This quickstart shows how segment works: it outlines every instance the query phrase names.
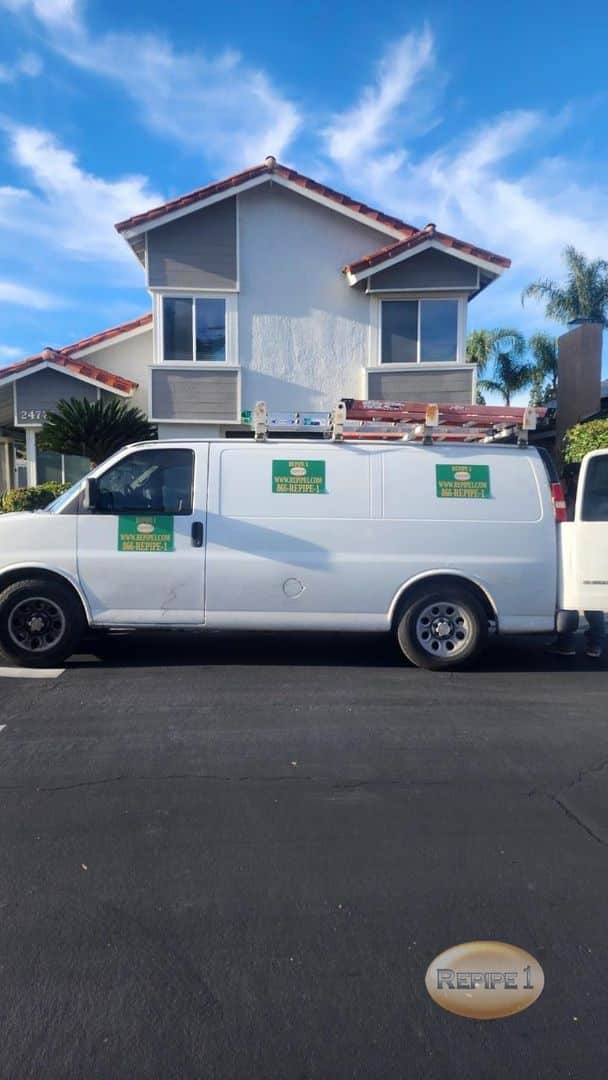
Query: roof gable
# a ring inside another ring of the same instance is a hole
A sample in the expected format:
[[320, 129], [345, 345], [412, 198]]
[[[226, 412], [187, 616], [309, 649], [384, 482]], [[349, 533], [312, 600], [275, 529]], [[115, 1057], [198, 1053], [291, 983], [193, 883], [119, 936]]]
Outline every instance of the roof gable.
[[343, 269], [351, 285], [357, 284], [361, 280], [388, 268], [429, 248], [433, 248], [470, 262], [496, 276], [512, 264], [509, 259], [436, 230], [434, 225], [430, 224], [409, 237], [384, 247], [347, 265]]
[[246, 170], [220, 181], [205, 186], [178, 198], [117, 223], [115, 228], [129, 240], [142, 232], [217, 201], [271, 180], [284, 185], [304, 196], [324, 203], [332, 209], [371, 224], [395, 238], [415, 234], [418, 230], [397, 217], [386, 214], [279, 163], [269, 156], [262, 164]]
[[433, 224], [420, 229], [394, 216], [386, 214], [279, 163], [270, 155], [263, 163], [201, 188], [117, 223], [115, 227], [125, 238], [140, 261], [145, 263], [145, 233], [151, 229], [251, 188], [270, 181], [280, 184], [333, 210], [372, 226], [392, 237], [391, 242], [384, 247], [344, 267], [351, 285], [370, 274], [375, 267], [385, 268], [400, 258], [406, 258], [410, 252], [430, 242], [437, 247], [450, 250], [456, 257], [471, 261], [490, 274], [489, 281], [511, 265], [509, 259], [436, 230]]
[[62, 352], [47, 348], [40, 353], [0, 370], [0, 386], [11, 383], [36, 372], [48, 368], [64, 372], [88, 383], [92, 383], [126, 397], [130, 396], [137, 387], [137, 383], [116, 374], [74, 358]]

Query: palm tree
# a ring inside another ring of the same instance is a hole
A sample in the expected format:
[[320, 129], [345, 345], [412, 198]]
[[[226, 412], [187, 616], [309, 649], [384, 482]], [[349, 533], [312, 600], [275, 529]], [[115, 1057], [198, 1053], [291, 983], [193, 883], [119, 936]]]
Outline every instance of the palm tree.
[[556, 339], [542, 332], [538, 332], [529, 338], [528, 345], [533, 357], [533, 363], [531, 367], [531, 384], [530, 405], [537, 406], [545, 404], [556, 396], [557, 388], [557, 368], [558, 352]]
[[496, 334], [501, 332], [484, 329], [469, 332], [467, 339], [466, 350], [467, 359], [477, 365], [477, 371], [481, 374], [485, 370], [492, 359]]
[[117, 400], [91, 402], [74, 398], [68, 400], [59, 400], [55, 412], [49, 412], [38, 439], [39, 448], [70, 455], [88, 457], [93, 467], [113, 453], [129, 443], [156, 438], [157, 432], [140, 410]]
[[483, 391], [499, 394], [509, 406], [512, 394], [524, 388], [530, 380], [531, 374], [530, 366], [523, 361], [526, 349], [525, 339], [519, 331], [507, 327], [490, 330], [477, 330], [470, 333], [467, 340], [467, 359], [477, 364], [478, 373], [482, 373], [490, 368], [493, 377], [478, 379], [477, 404], [486, 404]]
[[502, 397], [506, 405], [510, 405], [512, 395], [527, 386], [531, 378], [531, 366], [525, 361], [526, 345], [524, 336], [517, 330], [503, 328], [489, 332], [494, 336], [491, 355], [492, 367], [492, 377], [479, 380], [478, 385], [480, 390], [498, 394]]
[[546, 317], [564, 323], [579, 319], [584, 319], [608, 325], [608, 261], [601, 259], [589, 260], [570, 244], [564, 249], [563, 256], [566, 266], [566, 283], [561, 286], [550, 279], [540, 279], [527, 286], [522, 293], [522, 305], [528, 297], [544, 300]]

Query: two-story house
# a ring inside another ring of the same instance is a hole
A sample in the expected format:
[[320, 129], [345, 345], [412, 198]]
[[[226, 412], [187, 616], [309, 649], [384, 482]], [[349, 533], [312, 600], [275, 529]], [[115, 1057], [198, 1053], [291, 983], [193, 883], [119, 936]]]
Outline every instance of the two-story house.
[[139, 405], [158, 426], [159, 437], [224, 435], [241, 427], [243, 413], [263, 399], [271, 411], [327, 411], [342, 397], [470, 403], [475, 396], [475, 369], [465, 355], [468, 302], [511, 265], [508, 259], [440, 232], [433, 223], [418, 228], [320, 184], [268, 157], [264, 163], [119, 223], [116, 228], [140, 262], [152, 303], [151, 314], [59, 349], [48, 349], [0, 372], [0, 486], [79, 475], [87, 463], [39, 452], [35, 438], [46, 413], [60, 398], [117, 395]]

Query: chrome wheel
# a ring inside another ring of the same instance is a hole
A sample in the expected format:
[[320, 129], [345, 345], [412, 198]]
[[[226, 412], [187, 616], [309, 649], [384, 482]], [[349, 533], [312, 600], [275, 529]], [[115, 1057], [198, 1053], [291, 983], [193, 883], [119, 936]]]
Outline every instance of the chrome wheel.
[[61, 641], [66, 629], [66, 621], [63, 612], [56, 602], [44, 597], [29, 597], [16, 604], [9, 614], [7, 625], [8, 633], [13, 643], [21, 649], [31, 653], [43, 653], [51, 649]]
[[446, 602], [435, 602], [424, 608], [416, 620], [416, 637], [420, 646], [432, 656], [440, 658], [455, 658], [468, 647], [473, 631], [473, 626], [467, 610], [456, 603]]

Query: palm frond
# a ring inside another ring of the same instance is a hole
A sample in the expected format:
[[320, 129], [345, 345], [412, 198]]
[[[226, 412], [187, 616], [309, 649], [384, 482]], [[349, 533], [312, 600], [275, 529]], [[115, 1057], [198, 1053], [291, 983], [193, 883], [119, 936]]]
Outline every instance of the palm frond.
[[97, 464], [128, 443], [156, 438], [156, 430], [140, 410], [114, 398], [110, 401], [101, 400], [92, 402], [82, 399], [74, 399], [58, 401], [55, 411], [49, 413], [38, 438], [39, 448], [65, 454], [87, 457], [93, 464]]

